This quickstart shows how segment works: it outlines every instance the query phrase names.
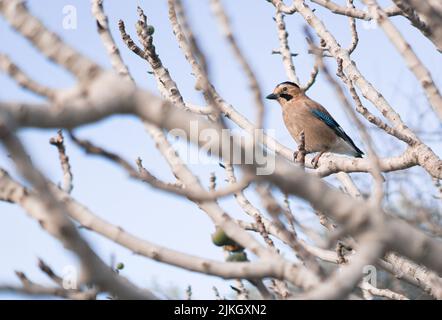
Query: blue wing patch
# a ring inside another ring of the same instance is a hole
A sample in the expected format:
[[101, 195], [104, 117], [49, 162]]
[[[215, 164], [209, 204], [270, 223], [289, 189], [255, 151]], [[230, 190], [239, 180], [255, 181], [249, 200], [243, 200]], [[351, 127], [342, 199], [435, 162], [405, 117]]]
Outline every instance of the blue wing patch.
[[309, 110], [313, 113], [313, 115], [319, 119], [324, 122], [330, 127], [334, 130], [337, 128], [340, 128], [339, 124], [329, 115], [319, 110], [315, 109], [314, 109]]
[[358, 154], [362, 155], [363, 153], [354, 143], [351, 138], [347, 135], [336, 121], [328, 114], [317, 109], [310, 109], [310, 110], [315, 117], [322, 121], [328, 126], [341, 138], [352, 146]]

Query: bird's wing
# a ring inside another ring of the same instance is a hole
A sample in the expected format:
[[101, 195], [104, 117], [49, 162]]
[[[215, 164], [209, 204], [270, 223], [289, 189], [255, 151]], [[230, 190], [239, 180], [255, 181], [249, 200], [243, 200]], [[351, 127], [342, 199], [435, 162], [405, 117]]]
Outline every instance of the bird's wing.
[[308, 106], [312, 114], [317, 118], [323, 122], [329, 127], [341, 138], [353, 147], [356, 152], [360, 155], [364, 154], [355, 144], [352, 139], [348, 136], [342, 128], [336, 121], [328, 112], [326, 109], [319, 104], [315, 103], [309, 103]]

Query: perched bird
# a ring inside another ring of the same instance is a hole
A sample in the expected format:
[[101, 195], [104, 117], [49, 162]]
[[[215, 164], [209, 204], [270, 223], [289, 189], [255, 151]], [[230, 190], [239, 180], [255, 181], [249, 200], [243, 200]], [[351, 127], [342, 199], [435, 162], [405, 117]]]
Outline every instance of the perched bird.
[[297, 84], [287, 81], [277, 85], [273, 92], [265, 98], [270, 99], [277, 100], [282, 108], [285, 125], [293, 138], [299, 144], [301, 139], [300, 134], [304, 131], [305, 147], [306, 153], [319, 152], [312, 161], [313, 166], [316, 167], [320, 157], [325, 152], [330, 152], [348, 155], [361, 158], [364, 153], [359, 149], [351, 139], [323, 106], [306, 96], [303, 90]]

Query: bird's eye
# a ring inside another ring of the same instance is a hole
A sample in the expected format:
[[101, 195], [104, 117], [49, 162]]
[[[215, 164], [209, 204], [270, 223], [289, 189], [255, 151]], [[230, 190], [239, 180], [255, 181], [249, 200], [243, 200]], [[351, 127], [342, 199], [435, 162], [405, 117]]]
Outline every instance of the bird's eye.
[[285, 92], [287, 91], [287, 87], [285, 87], [281, 90]]

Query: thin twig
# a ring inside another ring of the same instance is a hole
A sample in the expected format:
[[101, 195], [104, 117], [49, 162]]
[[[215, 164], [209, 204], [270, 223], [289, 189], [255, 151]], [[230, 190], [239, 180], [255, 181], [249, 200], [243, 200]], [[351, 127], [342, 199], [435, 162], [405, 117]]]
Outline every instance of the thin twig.
[[64, 142], [64, 138], [62, 132], [62, 130], [58, 130], [57, 136], [50, 139], [50, 144], [55, 146], [57, 148], [61, 165], [63, 172], [63, 180], [62, 189], [68, 193], [72, 192], [73, 186], [73, 176], [70, 165], [69, 158], [66, 153], [66, 150]]

